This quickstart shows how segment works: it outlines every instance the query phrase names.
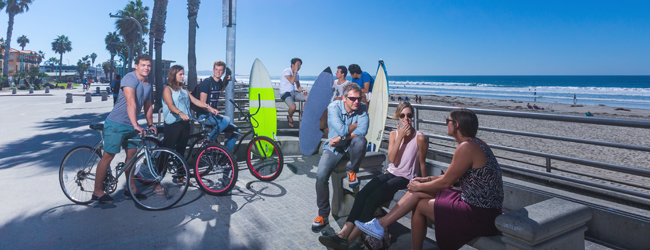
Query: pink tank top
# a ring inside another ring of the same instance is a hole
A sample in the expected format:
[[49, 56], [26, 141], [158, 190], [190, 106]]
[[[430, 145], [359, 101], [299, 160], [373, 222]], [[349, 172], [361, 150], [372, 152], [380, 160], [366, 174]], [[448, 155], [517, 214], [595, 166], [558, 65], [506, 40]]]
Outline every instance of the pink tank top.
[[419, 153], [417, 142], [417, 136], [423, 134], [416, 130], [416, 134], [407, 144], [401, 143], [394, 161], [389, 164], [387, 171], [396, 176], [403, 177], [410, 180], [417, 175], [419, 175], [420, 170]]

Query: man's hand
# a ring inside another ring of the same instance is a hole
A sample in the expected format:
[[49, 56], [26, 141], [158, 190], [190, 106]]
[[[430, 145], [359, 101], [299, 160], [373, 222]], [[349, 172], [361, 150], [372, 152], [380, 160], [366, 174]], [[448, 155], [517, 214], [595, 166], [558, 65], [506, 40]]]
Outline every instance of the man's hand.
[[138, 134], [143, 135], [147, 134], [146, 133], [146, 130], [143, 128], [137, 125], [135, 125], [134, 128], [137, 132], [138, 130]]
[[208, 107], [208, 111], [213, 114], [216, 115], [220, 114], [219, 113], [219, 111], [211, 107]]
[[158, 133], [157, 130], [156, 126], [155, 126], [152, 124], [149, 128], [153, 130], [155, 135], [156, 134]]
[[329, 141], [329, 146], [332, 147], [334, 147], [341, 142], [341, 138], [342, 137], [338, 136], [333, 138]]
[[348, 134], [352, 134], [353, 131], [357, 128], [358, 124], [359, 123], [355, 123], [351, 125], [349, 125]]

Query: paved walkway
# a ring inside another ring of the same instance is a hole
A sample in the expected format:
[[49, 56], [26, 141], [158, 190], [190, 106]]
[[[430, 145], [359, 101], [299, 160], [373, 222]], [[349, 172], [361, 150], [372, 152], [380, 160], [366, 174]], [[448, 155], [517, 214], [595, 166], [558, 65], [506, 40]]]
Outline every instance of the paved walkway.
[[[92, 102], [86, 104], [83, 96], [74, 96], [73, 104], [65, 104], [65, 93], [83, 93], [76, 90], [51, 90], [51, 96], [36, 96], [8, 97], [12, 91], [0, 91], [0, 192], [4, 204], [0, 210], [0, 249], [15, 249], [56, 248], [65, 249], [88, 248], [112, 249], [116, 248], [141, 249], [325, 249], [317, 240], [321, 232], [312, 232], [310, 226], [317, 213], [314, 185], [316, 168], [320, 156], [285, 156], [285, 168], [280, 178], [270, 183], [260, 182], [251, 176], [244, 163], [240, 164], [240, 176], [232, 195], [217, 197], [203, 194], [200, 189], [191, 187], [183, 200], [173, 208], [165, 211], [147, 211], [140, 209], [130, 200], [121, 195], [124, 189], [124, 177], [120, 178], [120, 186], [113, 196], [117, 200], [111, 205], [92, 204], [88, 206], [75, 205], [64, 196], [58, 183], [58, 170], [60, 162], [65, 153], [74, 146], [95, 143], [99, 138], [99, 134], [89, 129], [87, 124], [103, 121], [112, 108], [112, 100], [102, 102], [100, 96], [94, 96]], [[394, 249], [410, 248], [410, 237], [408, 228], [397, 224], [390, 229], [401, 233]], [[331, 226], [322, 230], [326, 232], [339, 231], [340, 227], [330, 216]], [[428, 241], [429, 248], [433, 247], [432, 241]], [[123, 159], [123, 153], [115, 158]], [[17, 94], [26, 94], [25, 90]]]
[[[120, 195], [124, 190], [124, 177], [120, 179], [119, 189], [112, 195], [117, 201], [106, 205], [93, 204], [86, 206], [72, 204], [61, 191], [58, 180], [58, 167], [65, 153], [75, 146], [95, 143], [99, 138], [99, 134], [89, 129], [88, 124], [103, 121], [112, 108], [112, 99], [102, 102], [100, 96], [94, 96], [92, 102], [86, 104], [83, 96], [74, 96], [73, 104], [65, 104], [65, 94], [69, 92], [76, 94], [82, 93], [79, 89], [71, 90], [51, 90], [51, 96], [38, 96], [8, 97], [12, 91], [0, 90], [0, 175], [0, 197], [4, 198], [0, 212], [0, 249], [86, 249], [90, 248], [107, 249], [234, 249], [324, 249], [317, 239], [321, 232], [312, 232], [310, 226], [317, 213], [314, 184], [319, 156], [285, 155], [285, 168], [279, 179], [270, 183], [260, 182], [251, 176], [244, 163], [240, 163], [240, 177], [231, 195], [217, 197], [203, 194], [200, 189], [191, 187], [182, 201], [171, 209], [163, 211], [146, 211], [139, 208], [130, 200]], [[409, 249], [411, 245], [409, 221], [404, 219], [388, 228], [396, 240], [391, 249]], [[331, 225], [321, 231], [329, 233], [338, 232], [345, 219], [340, 219], [338, 223], [330, 216]], [[425, 249], [436, 249], [433, 230], [428, 229]], [[603, 249], [588, 242], [587, 247], [591, 249]], [[123, 153], [115, 158], [119, 161], [125, 157]], [[26, 90], [17, 94], [27, 94]]]

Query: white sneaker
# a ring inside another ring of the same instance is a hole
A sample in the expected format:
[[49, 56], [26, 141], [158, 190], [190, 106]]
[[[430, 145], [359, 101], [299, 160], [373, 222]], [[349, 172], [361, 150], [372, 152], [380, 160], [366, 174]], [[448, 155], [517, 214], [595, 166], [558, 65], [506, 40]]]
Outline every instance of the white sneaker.
[[371, 219], [373, 220], [363, 223], [359, 221], [358, 220], [354, 222], [357, 228], [358, 228], [365, 233], [377, 239], [381, 239], [383, 237], [384, 233], [384, 228], [381, 226], [376, 218]]

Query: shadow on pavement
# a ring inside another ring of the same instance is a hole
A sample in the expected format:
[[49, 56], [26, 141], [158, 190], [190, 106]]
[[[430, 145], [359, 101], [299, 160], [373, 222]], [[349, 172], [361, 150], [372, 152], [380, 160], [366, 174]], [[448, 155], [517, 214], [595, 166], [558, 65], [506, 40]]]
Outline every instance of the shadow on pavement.
[[[92, 123], [103, 122], [108, 114], [89, 113], [87, 114], [75, 115], [68, 117], [61, 117], [44, 121], [36, 128], [42, 131], [59, 130], [56, 132], [38, 134], [26, 139], [19, 140], [7, 143], [0, 150], [0, 169], [7, 169], [19, 165], [29, 163], [41, 166], [43, 168], [58, 168], [63, 158], [67, 152], [75, 146], [84, 145], [93, 145], [100, 140], [100, 134], [90, 129], [87, 126]], [[71, 130], [83, 127], [87, 128], [82, 130]]]

